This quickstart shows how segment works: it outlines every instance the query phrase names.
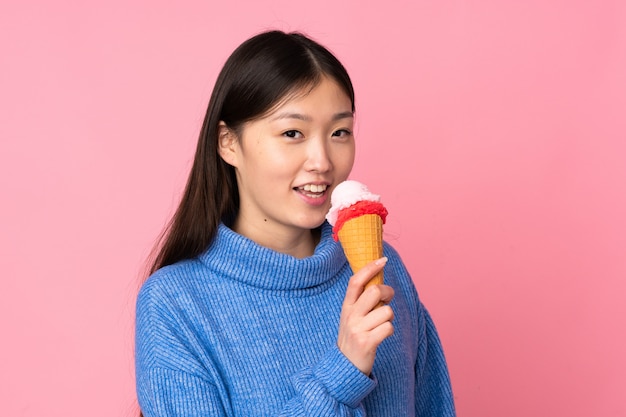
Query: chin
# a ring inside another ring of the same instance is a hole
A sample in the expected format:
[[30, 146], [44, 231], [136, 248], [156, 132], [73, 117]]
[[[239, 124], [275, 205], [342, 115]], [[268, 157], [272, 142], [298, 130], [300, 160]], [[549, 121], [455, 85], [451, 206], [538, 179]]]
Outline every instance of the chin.
[[325, 217], [323, 216], [320, 218], [311, 218], [305, 219], [301, 222], [302, 228], [311, 229], [315, 229], [320, 227], [325, 221]]

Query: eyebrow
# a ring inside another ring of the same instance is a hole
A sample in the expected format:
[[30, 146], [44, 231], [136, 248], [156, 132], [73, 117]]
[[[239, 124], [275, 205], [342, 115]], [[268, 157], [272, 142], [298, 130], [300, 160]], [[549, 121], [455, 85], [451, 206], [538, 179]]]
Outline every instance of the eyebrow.
[[[295, 119], [305, 121], [312, 121], [312, 118], [309, 116], [297, 113], [291, 113], [287, 112], [285, 113], [281, 113], [272, 118], [271, 120], [290, 119]], [[332, 118], [333, 121], [336, 121], [347, 118], [354, 118], [353, 112], [347, 111], [346, 112], [336, 113]]]

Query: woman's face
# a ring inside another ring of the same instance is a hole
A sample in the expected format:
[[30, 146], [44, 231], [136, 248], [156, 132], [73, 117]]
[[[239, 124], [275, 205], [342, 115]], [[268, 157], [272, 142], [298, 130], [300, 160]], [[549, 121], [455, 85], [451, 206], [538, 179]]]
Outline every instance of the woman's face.
[[322, 224], [330, 205], [330, 193], [338, 183], [346, 180], [353, 166], [355, 151], [352, 104], [349, 98], [334, 80], [325, 77], [315, 88], [299, 92], [263, 117], [244, 124], [241, 135], [233, 140], [232, 135], [220, 135], [220, 152], [224, 160], [235, 167], [240, 197], [240, 208], [235, 225], [238, 230], [254, 230], [254, 235], [262, 231], [278, 237], [309, 230]]

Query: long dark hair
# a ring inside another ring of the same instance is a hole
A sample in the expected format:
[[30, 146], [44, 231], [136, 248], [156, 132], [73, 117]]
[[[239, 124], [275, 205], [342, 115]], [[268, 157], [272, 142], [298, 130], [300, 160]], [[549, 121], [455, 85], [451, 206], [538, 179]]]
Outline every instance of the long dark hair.
[[323, 76], [329, 76], [337, 82], [351, 100], [353, 113], [355, 109], [353, 86], [345, 68], [330, 51], [301, 33], [286, 33], [279, 31], [268, 31], [252, 37], [239, 46], [227, 60], [216, 81], [200, 133], [193, 164], [181, 201], [173, 217], [159, 238], [153, 252], [149, 275], [162, 267], [197, 256], [210, 245], [221, 221], [232, 226], [239, 208], [239, 195], [234, 169], [222, 160], [218, 152], [218, 125], [221, 120], [233, 131], [239, 134], [244, 123], [262, 116], [289, 94], [303, 87], [316, 85]]

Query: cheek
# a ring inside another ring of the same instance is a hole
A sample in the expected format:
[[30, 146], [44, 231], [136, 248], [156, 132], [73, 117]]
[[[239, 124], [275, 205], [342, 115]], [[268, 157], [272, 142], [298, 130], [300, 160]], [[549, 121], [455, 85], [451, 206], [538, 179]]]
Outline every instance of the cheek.
[[301, 164], [300, 160], [296, 154], [292, 154], [279, 150], [266, 150], [255, 157], [255, 166], [251, 167], [250, 174], [257, 183], [262, 179], [264, 186], [271, 188], [276, 186], [280, 182], [291, 179], [297, 173], [300, 168]]
[[305, 148], [296, 146], [284, 147], [277, 146], [271, 149], [266, 150], [263, 156], [266, 167], [269, 167], [278, 177], [292, 174], [300, 169], [305, 162], [306, 158]]
[[334, 165], [337, 170], [340, 171], [347, 177], [352, 169], [354, 163], [355, 155], [355, 150], [354, 146], [350, 146], [343, 149], [337, 153], [335, 158]]

